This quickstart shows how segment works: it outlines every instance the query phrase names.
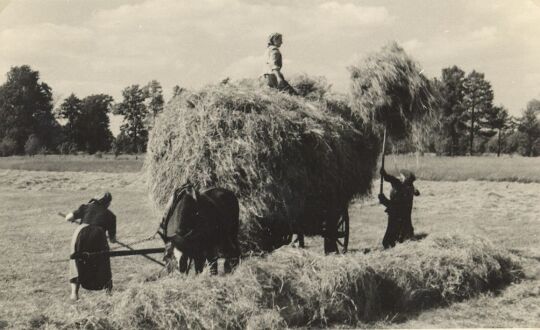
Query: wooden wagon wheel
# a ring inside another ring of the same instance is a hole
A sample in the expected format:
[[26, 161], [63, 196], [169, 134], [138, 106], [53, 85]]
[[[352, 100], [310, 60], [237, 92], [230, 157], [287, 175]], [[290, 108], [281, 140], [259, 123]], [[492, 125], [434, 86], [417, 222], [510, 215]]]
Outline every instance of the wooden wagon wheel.
[[348, 209], [346, 208], [338, 221], [337, 228], [337, 237], [336, 241], [338, 246], [338, 253], [346, 253], [348, 249], [349, 237], [349, 218]]
[[349, 218], [348, 209], [346, 208], [343, 212], [340, 217], [337, 221], [333, 223], [332, 229], [328, 228], [327, 227], [323, 234], [324, 240], [324, 249], [326, 254], [331, 253], [346, 253], [348, 248], [349, 236]]

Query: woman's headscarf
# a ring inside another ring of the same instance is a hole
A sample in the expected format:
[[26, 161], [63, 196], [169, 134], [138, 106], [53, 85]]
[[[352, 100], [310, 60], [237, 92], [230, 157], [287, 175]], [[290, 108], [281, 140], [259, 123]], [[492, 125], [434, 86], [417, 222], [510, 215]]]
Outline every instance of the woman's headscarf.
[[281, 38], [282, 36], [282, 34], [278, 33], [273, 33], [269, 35], [268, 40], [268, 45], [275, 45], [275, 43], [274, 43], [277, 38]]
[[107, 206], [111, 203], [112, 199], [112, 197], [111, 193], [107, 192], [106, 191], [103, 195], [99, 195], [94, 197], [91, 201], [91, 202], [94, 201], [99, 203], [105, 206]]

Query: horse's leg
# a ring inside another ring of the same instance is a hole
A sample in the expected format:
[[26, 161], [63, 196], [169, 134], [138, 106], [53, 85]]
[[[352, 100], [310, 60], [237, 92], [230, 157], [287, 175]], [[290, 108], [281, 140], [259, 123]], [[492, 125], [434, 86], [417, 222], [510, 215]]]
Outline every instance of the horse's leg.
[[183, 254], [182, 254], [179, 260], [179, 269], [180, 273], [187, 273], [188, 271], [188, 264], [189, 258], [187, 255]]
[[210, 265], [210, 274], [213, 275], [217, 275], [218, 273], [218, 257], [214, 255], [208, 257], [208, 261]]
[[338, 251], [337, 242], [337, 227], [338, 219], [333, 217], [328, 221], [326, 225], [326, 231], [324, 237], [324, 250], [326, 254], [333, 253], [337, 253]]
[[228, 239], [227, 250], [227, 256], [224, 265], [224, 271], [225, 273], [229, 273], [237, 267], [239, 263], [240, 253], [239, 243], [237, 238], [230, 238]]
[[297, 235], [296, 233], [296, 238], [293, 243], [293, 245], [294, 247], [305, 248], [305, 246], [304, 235], [299, 233]]
[[197, 275], [203, 271], [206, 260], [206, 258], [202, 255], [199, 254], [199, 255], [194, 256], [193, 258], [195, 265], [195, 269]]

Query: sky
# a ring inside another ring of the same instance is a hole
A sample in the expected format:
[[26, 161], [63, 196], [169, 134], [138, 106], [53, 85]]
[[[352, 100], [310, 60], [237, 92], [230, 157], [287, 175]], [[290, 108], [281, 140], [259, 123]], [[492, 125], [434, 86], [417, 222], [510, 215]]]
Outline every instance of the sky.
[[[143, 85], [154, 78], [162, 84], [166, 98], [170, 96], [174, 85], [193, 89], [229, 77], [233, 79], [258, 77], [265, 71], [264, 56], [268, 34], [282, 32], [284, 43], [281, 48], [284, 60], [283, 71], [285, 77], [301, 73], [326, 77], [336, 91], [347, 92], [349, 88], [349, 74], [347, 68], [391, 41], [397, 41], [421, 66], [428, 77], [440, 77], [441, 68], [457, 65], [468, 73], [473, 69], [484, 73], [487, 80], [491, 82], [495, 93], [495, 104], [502, 104], [514, 115], [519, 115], [529, 100], [540, 97], [540, 0], [381, 0], [377, 1], [347, 0], [272, 0], [27, 0], [0, 0], [0, 84], [11, 67], [26, 64], [40, 72], [42, 80], [52, 87], [56, 100], [60, 101], [74, 92], [79, 98], [98, 93], [106, 93], [121, 101], [121, 90], [133, 84]], [[113, 133], [117, 133], [120, 119], [112, 119]]]

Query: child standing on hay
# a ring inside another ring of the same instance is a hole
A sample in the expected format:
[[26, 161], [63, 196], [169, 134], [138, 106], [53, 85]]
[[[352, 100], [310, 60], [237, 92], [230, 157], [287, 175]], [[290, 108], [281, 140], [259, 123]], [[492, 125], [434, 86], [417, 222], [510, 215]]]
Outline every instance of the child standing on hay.
[[380, 203], [384, 205], [388, 214], [388, 226], [383, 241], [384, 248], [394, 247], [397, 241], [401, 242], [414, 237], [414, 230], [411, 217], [414, 196], [419, 196], [420, 192], [414, 187], [415, 176], [412, 172], [404, 170], [400, 172], [401, 180], [389, 174], [382, 167], [380, 172], [383, 179], [391, 183], [392, 187], [389, 200], [382, 192], [378, 195]]
[[267, 60], [266, 63], [270, 72], [264, 74], [264, 78], [268, 86], [272, 88], [275, 88], [281, 91], [284, 91], [292, 95], [299, 95], [289, 84], [285, 79], [281, 72], [282, 64], [282, 56], [279, 49], [283, 42], [282, 34], [278, 33], [272, 33], [268, 39], [267, 52], [266, 56]]

